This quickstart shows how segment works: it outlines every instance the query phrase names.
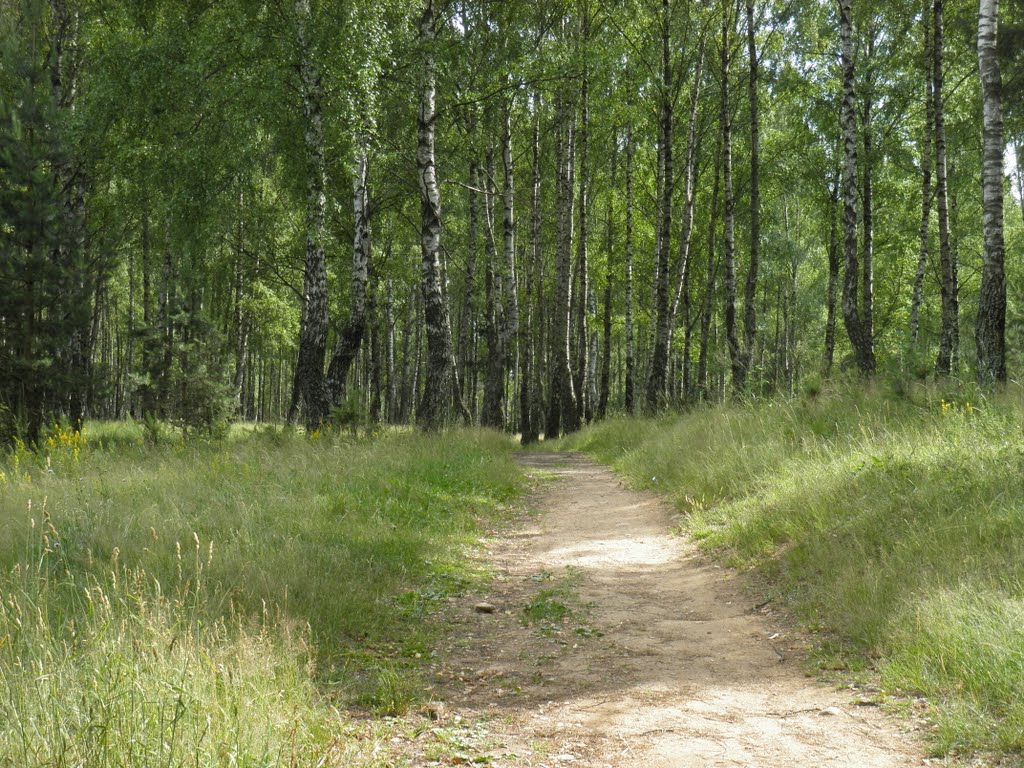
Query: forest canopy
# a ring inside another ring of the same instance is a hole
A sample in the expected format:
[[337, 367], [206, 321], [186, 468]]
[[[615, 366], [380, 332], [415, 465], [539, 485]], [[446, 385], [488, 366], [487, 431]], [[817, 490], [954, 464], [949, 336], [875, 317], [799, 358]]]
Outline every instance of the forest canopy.
[[301, 421], [309, 430], [359, 420], [441, 427], [461, 420], [521, 433], [524, 442], [568, 432], [613, 411], [644, 412], [810, 386], [842, 369], [907, 378], [956, 377], [996, 387], [1021, 368], [1020, 272], [1024, 242], [1024, 3], [991, 0], [725, 1], [659, 0], [267, 0], [0, 0], [0, 440], [35, 442], [54, 421], [127, 417], [174, 422], [186, 431], [216, 432], [232, 419]]

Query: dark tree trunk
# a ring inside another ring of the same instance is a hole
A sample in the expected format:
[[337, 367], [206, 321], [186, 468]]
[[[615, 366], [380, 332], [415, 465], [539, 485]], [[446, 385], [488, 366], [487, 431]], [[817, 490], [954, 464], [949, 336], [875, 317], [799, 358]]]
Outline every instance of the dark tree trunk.
[[823, 372], [826, 377], [831, 376], [834, 360], [836, 313], [839, 274], [838, 219], [838, 207], [840, 191], [840, 181], [838, 171], [830, 189], [830, 233], [828, 253], [828, 262], [829, 271], [826, 300], [827, 312], [824, 347]]
[[[873, 343], [874, 335], [874, 293], [873, 270], [874, 244], [874, 226], [873, 169], [874, 163], [873, 130], [874, 75], [871, 74], [865, 78], [863, 101], [862, 126], [863, 155], [862, 218], [862, 261], [860, 321], [863, 329], [863, 335]], [[874, 56], [876, 31], [872, 25], [868, 33], [867, 59], [870, 64]]]
[[159, 305], [157, 320], [160, 335], [159, 354], [157, 365], [156, 398], [158, 412], [165, 418], [171, 414], [171, 381], [173, 362], [175, 331], [174, 317], [177, 310], [176, 288], [172, 253], [168, 237], [164, 243]]
[[[81, 58], [79, 43], [79, 16], [75, 5], [62, 0], [50, 0], [50, 47], [49, 56], [52, 98], [58, 114], [56, 138], [59, 149], [53, 157], [52, 167], [53, 179], [59, 201], [59, 235], [50, 253], [56, 278], [55, 293], [51, 298], [57, 305], [47, 309], [60, 313], [60, 326], [56, 333], [56, 376], [50, 376], [41, 386], [49, 392], [54, 401], [47, 406], [66, 414], [73, 429], [80, 429], [86, 416], [93, 337], [91, 333], [94, 287], [99, 281], [88, 267], [85, 219], [85, 170], [79, 162], [76, 166], [64, 148], [64, 129], [78, 108], [78, 88], [77, 75]], [[43, 413], [32, 414], [42, 422]]]
[[380, 424], [384, 418], [384, 378], [385, 354], [382, 336], [382, 319], [378, 299], [379, 283], [375, 276], [371, 275], [371, 280], [367, 290], [366, 303], [366, 312], [370, 335], [370, 385], [369, 420], [375, 424]]
[[157, 386], [159, 378], [159, 351], [161, 334], [158, 328], [155, 308], [152, 243], [148, 199], [144, 195], [141, 226], [141, 250], [143, 327], [142, 348], [142, 365], [147, 381], [143, 388], [140, 406], [143, 416], [156, 416], [158, 407], [157, 398]]
[[134, 249], [129, 249], [127, 267], [128, 285], [127, 330], [125, 350], [118, 376], [118, 389], [122, 393], [124, 409], [118, 408], [114, 418], [122, 418], [126, 415], [135, 416], [134, 406], [135, 402], [134, 397], [127, 387], [128, 376], [134, 372], [135, 356], [135, 342], [137, 331], [136, 308], [137, 298], [135, 258]]
[[943, 86], [944, 0], [935, 0], [933, 8], [933, 89], [936, 166], [936, 195], [939, 231], [939, 243], [941, 274], [940, 292], [942, 307], [942, 320], [939, 350], [936, 362], [936, 373], [943, 375], [955, 374], [954, 364], [959, 343], [958, 279], [955, 259], [951, 251], [950, 238]]
[[420, 328], [418, 324], [419, 314], [417, 304], [419, 289], [413, 289], [407, 299], [406, 304], [405, 320], [402, 337], [402, 378], [400, 414], [398, 420], [401, 424], [411, 422], [417, 392], [416, 383], [416, 370], [419, 364]]
[[248, 345], [249, 337], [248, 318], [244, 309], [246, 294], [245, 276], [243, 265], [243, 227], [240, 220], [236, 226], [236, 238], [233, 295], [233, 330], [235, 342], [235, 353], [233, 387], [236, 409], [240, 416], [245, 417], [243, 388], [246, 377], [246, 368], [249, 350]]

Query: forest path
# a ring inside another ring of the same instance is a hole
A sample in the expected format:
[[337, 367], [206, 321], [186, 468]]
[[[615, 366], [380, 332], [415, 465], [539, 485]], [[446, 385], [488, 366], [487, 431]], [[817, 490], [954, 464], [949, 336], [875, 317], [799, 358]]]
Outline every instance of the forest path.
[[[460, 601], [446, 661], [438, 675], [436, 696], [446, 702], [441, 719], [478, 730], [458, 737], [475, 746], [471, 754], [415, 760], [415, 766], [478, 761], [493, 766], [606, 766], [615, 767], [751, 766], [796, 768], [909, 766], [922, 764], [915, 737], [868, 703], [862, 691], [836, 689], [807, 678], [801, 667], [802, 644], [796, 634], [779, 627], [743, 586], [743, 577], [709, 562], [688, 540], [670, 534], [672, 523], [666, 504], [651, 495], [626, 490], [611, 471], [575, 454], [522, 454], [520, 461], [539, 482], [529, 504], [535, 514], [489, 543], [487, 560], [498, 573], [488, 593]], [[494, 604], [495, 613], [475, 613], [474, 602], [482, 599]], [[526, 624], [523, 609], [530, 604], [536, 621]], [[574, 610], [561, 621], [556, 621], [561, 604]]]

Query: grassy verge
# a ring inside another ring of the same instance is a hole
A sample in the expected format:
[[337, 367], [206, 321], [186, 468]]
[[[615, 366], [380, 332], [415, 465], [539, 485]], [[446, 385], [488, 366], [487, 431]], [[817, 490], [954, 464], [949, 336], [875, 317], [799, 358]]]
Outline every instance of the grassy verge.
[[983, 403], [962, 392], [923, 388], [895, 393], [840, 387], [800, 399], [715, 408], [658, 420], [618, 419], [593, 427], [561, 444], [587, 451], [625, 473], [636, 485], [657, 490], [674, 500], [685, 528], [738, 567], [758, 567], [770, 577], [807, 625], [830, 638], [826, 654], [879, 667], [887, 690], [921, 693], [931, 700], [936, 752], [1024, 750], [1024, 415], [1019, 390]]
[[77, 436], [57, 432], [43, 455], [14, 452], [0, 470], [0, 766], [245, 765], [375, 765], [373, 726], [346, 719], [337, 709], [357, 703], [385, 713], [398, 711], [417, 695], [416, 667], [429, 657], [433, 635], [430, 607], [482, 575], [468, 567], [464, 549], [520, 486], [508, 441], [492, 433], [464, 432], [440, 436], [389, 434], [370, 442], [347, 442], [326, 437], [314, 441], [274, 430], [216, 444], [144, 447], [137, 431], [117, 425], [97, 431], [85, 445]]

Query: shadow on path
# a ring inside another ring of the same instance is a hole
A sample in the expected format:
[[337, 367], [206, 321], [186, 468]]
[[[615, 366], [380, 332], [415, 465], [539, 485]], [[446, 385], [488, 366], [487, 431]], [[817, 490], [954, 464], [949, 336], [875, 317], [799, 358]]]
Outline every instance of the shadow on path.
[[[538, 485], [528, 504], [536, 514], [525, 518], [515, 530], [501, 533], [490, 545], [487, 558], [497, 572], [490, 592], [460, 602], [446, 665], [439, 675], [436, 695], [467, 720], [486, 718], [493, 743], [488, 758], [491, 766], [547, 766], [570, 765], [629, 767], [756, 766], [787, 768], [838, 766], [873, 768], [921, 764], [916, 738], [874, 708], [860, 705], [854, 690], [838, 691], [807, 678], [800, 665], [801, 642], [756, 610], [739, 576], [708, 561], [685, 539], [670, 535], [672, 523], [667, 506], [652, 495], [625, 489], [612, 472], [576, 454], [524, 453], [519, 460]], [[579, 610], [562, 625], [546, 630], [524, 623], [522, 610], [542, 589], [566, 579], [577, 589]], [[495, 614], [474, 614], [473, 603], [484, 598], [499, 607]]]

